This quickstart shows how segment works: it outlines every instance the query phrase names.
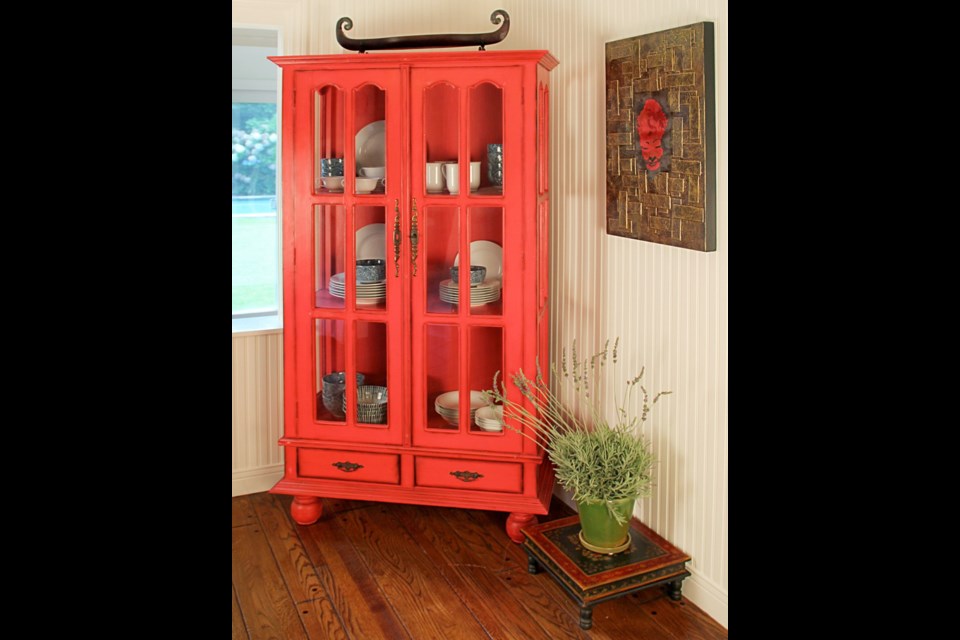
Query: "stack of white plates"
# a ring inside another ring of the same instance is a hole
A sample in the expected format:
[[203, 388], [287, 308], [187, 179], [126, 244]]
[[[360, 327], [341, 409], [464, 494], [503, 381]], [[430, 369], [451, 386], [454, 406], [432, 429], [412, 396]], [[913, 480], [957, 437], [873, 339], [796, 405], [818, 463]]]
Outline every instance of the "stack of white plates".
[[503, 405], [497, 405], [495, 406], [488, 406], [482, 407], [476, 411], [475, 418], [475, 424], [484, 431], [498, 432], [503, 430]]
[[[488, 280], [483, 283], [470, 287], [470, 298], [471, 306], [477, 306], [487, 304], [499, 300], [501, 293], [501, 280]], [[457, 305], [459, 297], [459, 284], [455, 283], [449, 278], [440, 282], [439, 289], [439, 294], [442, 301]]]
[[[381, 281], [368, 283], [356, 283], [356, 298], [359, 303], [372, 303], [386, 298], [386, 279]], [[329, 279], [329, 289], [332, 296], [340, 298], [345, 298], [345, 274], [342, 272], [334, 275]]]
[[[438, 395], [435, 404], [435, 410], [445, 421], [454, 426], [459, 426], [459, 392], [455, 390]], [[486, 394], [481, 391], [470, 390], [470, 422], [474, 421], [477, 410], [486, 406], [488, 402]]]

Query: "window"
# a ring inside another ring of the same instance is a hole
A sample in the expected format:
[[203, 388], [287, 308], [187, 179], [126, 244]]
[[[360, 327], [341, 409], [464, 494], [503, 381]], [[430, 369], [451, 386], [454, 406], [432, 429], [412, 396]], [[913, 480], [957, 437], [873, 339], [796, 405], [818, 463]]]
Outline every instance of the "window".
[[280, 306], [280, 247], [278, 205], [278, 68], [266, 57], [277, 54], [277, 32], [252, 29], [233, 29], [232, 164], [232, 314], [234, 331], [273, 329], [281, 327]]

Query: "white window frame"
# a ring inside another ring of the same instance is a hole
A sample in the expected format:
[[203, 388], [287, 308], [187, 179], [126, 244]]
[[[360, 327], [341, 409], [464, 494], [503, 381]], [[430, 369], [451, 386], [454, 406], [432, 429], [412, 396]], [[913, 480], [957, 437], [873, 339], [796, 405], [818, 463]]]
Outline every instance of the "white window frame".
[[[234, 29], [255, 29], [277, 32], [276, 45], [280, 56], [307, 54], [307, 38], [309, 31], [307, 19], [309, 0], [232, 0], [233, 16], [232, 25]], [[234, 333], [281, 333], [283, 318], [283, 265], [281, 252], [281, 260], [279, 277], [280, 295], [278, 315], [273, 329], [264, 326], [238, 330], [234, 320]], [[277, 190], [277, 218], [281, 231], [278, 235], [282, 248], [283, 238], [283, 206], [279, 198], [281, 191]], [[283, 140], [277, 140], [277, 176], [283, 170], [281, 159]], [[279, 96], [283, 96], [281, 74], [277, 74], [277, 104], [280, 104]], [[283, 131], [283, 115], [281, 109], [277, 114], [277, 131]], [[253, 324], [255, 319], [240, 321]]]
[[[232, 334], [266, 333], [282, 331], [283, 323], [282, 231], [281, 172], [280, 160], [282, 151], [281, 146], [282, 141], [278, 138], [277, 149], [277, 253], [278, 257], [276, 279], [278, 293], [276, 310], [253, 310], [232, 314]], [[278, 71], [275, 87], [272, 81], [259, 81], [248, 79], [234, 79], [232, 87], [232, 102], [277, 103], [278, 137], [282, 127], [281, 115], [282, 75]], [[281, 49], [280, 28], [267, 26], [246, 26], [234, 24], [232, 45], [245, 46], [275, 47], [279, 55]]]

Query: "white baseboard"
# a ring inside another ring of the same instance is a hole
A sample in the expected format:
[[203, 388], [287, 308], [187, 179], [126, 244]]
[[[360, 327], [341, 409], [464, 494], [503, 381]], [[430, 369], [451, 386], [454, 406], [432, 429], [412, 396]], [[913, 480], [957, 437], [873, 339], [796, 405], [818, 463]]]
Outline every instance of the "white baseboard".
[[688, 566], [691, 575], [682, 582], [682, 595], [695, 604], [723, 627], [727, 629], [728, 619], [728, 600], [726, 591], [720, 588], [711, 581], [700, 574], [694, 569]]
[[234, 471], [232, 475], [232, 497], [266, 491], [272, 488], [283, 476], [283, 463], [262, 467]]

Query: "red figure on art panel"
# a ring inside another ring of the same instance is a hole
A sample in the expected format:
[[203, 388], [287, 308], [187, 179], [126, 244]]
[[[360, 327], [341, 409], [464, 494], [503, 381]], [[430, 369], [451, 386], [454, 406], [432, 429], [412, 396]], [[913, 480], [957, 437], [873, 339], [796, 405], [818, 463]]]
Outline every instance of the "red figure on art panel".
[[667, 127], [668, 120], [659, 103], [652, 99], [646, 99], [643, 108], [637, 115], [637, 129], [639, 137], [642, 157], [647, 169], [651, 171], [659, 170], [664, 151], [662, 147], [662, 139]]

